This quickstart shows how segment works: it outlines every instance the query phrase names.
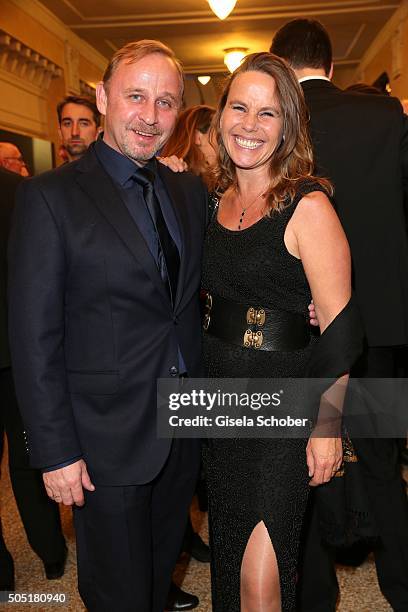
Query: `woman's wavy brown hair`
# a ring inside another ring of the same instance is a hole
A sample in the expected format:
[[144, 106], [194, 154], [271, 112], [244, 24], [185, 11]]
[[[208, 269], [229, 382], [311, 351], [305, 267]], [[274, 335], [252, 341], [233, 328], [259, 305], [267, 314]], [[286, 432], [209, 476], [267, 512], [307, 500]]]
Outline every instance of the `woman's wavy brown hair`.
[[283, 138], [270, 159], [270, 183], [266, 199], [266, 209], [268, 214], [275, 210], [281, 210], [293, 199], [300, 183], [310, 178], [320, 183], [330, 195], [333, 188], [328, 180], [312, 176], [314, 165], [311, 143], [308, 130], [308, 114], [302, 90], [293, 71], [285, 61], [273, 54], [265, 52], [248, 55], [230, 77], [224, 89], [213, 121], [218, 145], [218, 167], [216, 171], [218, 188], [222, 193], [231, 187], [237, 187], [236, 169], [223, 144], [220, 128], [220, 120], [226, 104], [232, 83], [241, 73], [254, 71], [265, 73], [274, 79], [276, 87], [276, 93], [283, 119]]
[[203, 178], [206, 183], [206, 176], [209, 169], [204, 156], [199, 147], [195, 142], [195, 132], [197, 130], [204, 134], [208, 134], [215, 111], [215, 108], [205, 105], [197, 105], [186, 109], [179, 114], [173, 133], [161, 151], [161, 157], [167, 157], [173, 155], [183, 159], [188, 165], [188, 169], [193, 173]]

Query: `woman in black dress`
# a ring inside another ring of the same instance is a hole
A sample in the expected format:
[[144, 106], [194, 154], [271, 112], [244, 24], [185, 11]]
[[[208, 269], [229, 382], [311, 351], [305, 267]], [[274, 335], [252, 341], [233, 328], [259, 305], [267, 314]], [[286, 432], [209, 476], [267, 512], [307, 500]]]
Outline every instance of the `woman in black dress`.
[[[222, 96], [215, 118], [219, 153], [219, 184], [222, 195], [209, 226], [204, 255], [203, 287], [211, 295], [212, 305], [204, 336], [204, 349], [208, 377], [304, 377], [317, 343], [310, 338], [307, 313], [312, 296], [322, 332], [345, 310], [351, 296], [349, 248], [339, 221], [326, 194], [331, 189], [327, 181], [312, 177], [313, 162], [302, 91], [293, 73], [284, 61], [269, 53], [249, 55], [231, 77]], [[309, 441], [301, 439], [216, 439], [210, 442], [206, 452], [210, 506], [210, 525], [212, 562], [213, 608], [215, 612], [287, 612], [295, 610], [295, 589], [299, 536], [306, 504], [309, 486], [328, 482], [342, 462], [342, 447], [340, 437], [322, 438], [310, 436]], [[254, 332], [246, 346], [241, 340], [248, 325], [244, 314], [250, 306], [267, 314], [264, 326], [255, 322], [250, 329]], [[230, 332], [216, 322], [227, 314]], [[257, 348], [256, 332], [263, 330], [263, 345]], [[271, 323], [278, 333], [269, 338]]]

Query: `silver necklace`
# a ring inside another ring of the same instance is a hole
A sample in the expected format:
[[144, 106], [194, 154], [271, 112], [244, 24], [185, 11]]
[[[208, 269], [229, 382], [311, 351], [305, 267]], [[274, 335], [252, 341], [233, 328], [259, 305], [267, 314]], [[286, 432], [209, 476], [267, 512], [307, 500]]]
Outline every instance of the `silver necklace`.
[[240, 217], [238, 226], [238, 230], [241, 230], [241, 226], [243, 222], [244, 217], [247, 211], [248, 210], [254, 205], [259, 198], [260, 197], [264, 195], [264, 189], [260, 192], [250, 204], [246, 206], [244, 206], [242, 202], [241, 195], [238, 189], [236, 189], [239, 201], [241, 205], [242, 210], [240, 214]]

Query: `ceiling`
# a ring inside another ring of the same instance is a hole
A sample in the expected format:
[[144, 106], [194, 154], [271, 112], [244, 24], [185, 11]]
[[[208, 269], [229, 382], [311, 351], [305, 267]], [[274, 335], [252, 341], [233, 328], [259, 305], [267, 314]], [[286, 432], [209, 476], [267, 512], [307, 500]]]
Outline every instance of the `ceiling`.
[[327, 0], [323, 1], [293, 0], [238, 0], [234, 10], [225, 21], [220, 21], [210, 9], [207, 0], [151, 0], [147, 2], [140, 0], [41, 0], [41, 2], [77, 34], [108, 58], [126, 42], [143, 38], [158, 39], [170, 46], [181, 60], [187, 73], [194, 74], [209, 74], [226, 71], [223, 62], [223, 49], [230, 47], [247, 47], [249, 52], [268, 50], [274, 32], [287, 21], [299, 17], [317, 18], [325, 25], [332, 39], [335, 63], [341, 66], [355, 67], [380, 30], [399, 6], [398, 0]]

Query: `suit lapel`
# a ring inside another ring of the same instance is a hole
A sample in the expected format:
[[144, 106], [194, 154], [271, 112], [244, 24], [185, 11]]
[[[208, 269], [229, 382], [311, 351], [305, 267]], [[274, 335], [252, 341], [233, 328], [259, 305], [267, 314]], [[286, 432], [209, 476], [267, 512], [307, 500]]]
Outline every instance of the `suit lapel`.
[[180, 232], [181, 242], [181, 257], [177, 291], [174, 306], [175, 311], [179, 305], [183, 292], [186, 274], [187, 265], [190, 257], [191, 247], [188, 217], [187, 208], [188, 204], [185, 194], [180, 185], [180, 178], [177, 173], [173, 173], [162, 164], [157, 163], [158, 172], [165, 186], [173, 207], [176, 217]]
[[155, 261], [140, 231], [126, 207], [108, 174], [104, 170], [97, 158], [91, 146], [87, 153], [79, 162], [77, 181], [83, 190], [90, 198], [99, 211], [112, 226], [135, 258], [160, 292], [167, 305], [169, 305], [168, 296]]

